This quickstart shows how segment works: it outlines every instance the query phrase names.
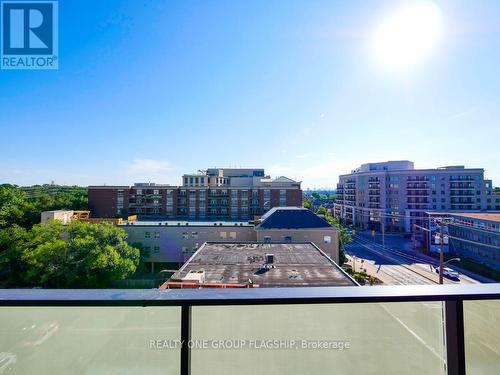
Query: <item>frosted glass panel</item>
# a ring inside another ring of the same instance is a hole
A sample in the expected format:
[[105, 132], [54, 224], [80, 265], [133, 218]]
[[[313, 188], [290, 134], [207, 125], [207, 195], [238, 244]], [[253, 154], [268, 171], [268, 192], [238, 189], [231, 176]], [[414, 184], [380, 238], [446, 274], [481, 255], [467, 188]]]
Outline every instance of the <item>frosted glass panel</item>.
[[464, 301], [464, 327], [465, 339], [466, 361], [466, 371], [468, 375], [498, 375], [500, 372], [500, 300], [493, 300], [489, 301]]
[[256, 306], [193, 307], [192, 322], [193, 349], [191, 353], [193, 375], [268, 374], [295, 374], [299, 375], [322, 374], [426, 374], [433, 375], [444, 374], [444, 358], [442, 302], [412, 302], [407, 303]]
[[0, 312], [0, 374], [66, 375], [71, 374], [179, 374], [180, 347], [167, 349], [163, 346], [154, 344], [160, 340], [180, 340], [180, 307], [1, 307]]

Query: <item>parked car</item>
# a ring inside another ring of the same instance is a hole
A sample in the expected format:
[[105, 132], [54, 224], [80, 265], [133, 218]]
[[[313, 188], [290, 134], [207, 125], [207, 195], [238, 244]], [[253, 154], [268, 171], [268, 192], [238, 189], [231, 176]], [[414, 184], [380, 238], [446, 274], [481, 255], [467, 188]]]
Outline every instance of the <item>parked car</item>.
[[[443, 267], [443, 276], [454, 279], [459, 279], [459, 273], [456, 271], [448, 267]], [[440, 274], [439, 273], [439, 267], [435, 267], [436, 273]]]

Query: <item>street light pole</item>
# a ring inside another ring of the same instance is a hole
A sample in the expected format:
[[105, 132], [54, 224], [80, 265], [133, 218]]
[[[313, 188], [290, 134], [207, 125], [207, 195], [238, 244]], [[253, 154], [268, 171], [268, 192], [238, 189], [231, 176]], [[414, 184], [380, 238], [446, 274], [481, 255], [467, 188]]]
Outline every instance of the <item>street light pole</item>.
[[382, 246], [384, 250], [385, 248], [385, 218], [383, 218], [382, 221]]
[[449, 260], [445, 262], [443, 263], [446, 264], [447, 264], [453, 261], [461, 261], [461, 258], [454, 258]]
[[444, 256], [444, 242], [443, 227], [444, 223], [440, 222], [439, 224], [440, 228], [440, 252], [439, 271], [439, 284], [443, 284], [443, 276]]

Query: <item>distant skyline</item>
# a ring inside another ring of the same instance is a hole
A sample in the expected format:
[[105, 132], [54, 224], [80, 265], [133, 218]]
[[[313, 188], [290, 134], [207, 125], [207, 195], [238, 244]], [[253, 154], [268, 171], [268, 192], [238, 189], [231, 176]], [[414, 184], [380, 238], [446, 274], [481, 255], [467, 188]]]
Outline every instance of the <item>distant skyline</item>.
[[[435, 19], [435, 35], [427, 32], [420, 18], [411, 18], [418, 33], [393, 41], [398, 22], [395, 15], [411, 2], [401, 1], [190, 1], [180, 1], [72, 0], [59, 3], [59, 71], [0, 71], [0, 182], [24, 185], [51, 183], [75, 185], [130, 184], [137, 182], [180, 184], [182, 174], [210, 167], [262, 167], [273, 176], [283, 175], [303, 181], [303, 188], [335, 188], [339, 174], [344, 174], [364, 163], [394, 160], [412, 160], [418, 169], [454, 165], [485, 169], [485, 176], [500, 187], [500, 73], [500, 1], [415, 1], [436, 10], [416, 15]], [[418, 55], [408, 56], [414, 50], [407, 45], [419, 46]]]

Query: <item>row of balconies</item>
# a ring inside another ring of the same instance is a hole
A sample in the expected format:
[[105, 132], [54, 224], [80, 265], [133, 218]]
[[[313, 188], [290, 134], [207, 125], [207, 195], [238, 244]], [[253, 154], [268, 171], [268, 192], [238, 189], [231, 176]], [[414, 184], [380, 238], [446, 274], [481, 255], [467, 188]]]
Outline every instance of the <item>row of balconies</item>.
[[450, 190], [450, 196], [474, 196], [476, 195], [473, 190], [472, 192], [470, 188], [469, 190]]
[[456, 188], [463, 189], [475, 189], [475, 184], [469, 183], [450, 183], [450, 189], [458, 189]]
[[430, 203], [427, 198], [408, 198], [407, 201], [407, 203]]
[[423, 190], [407, 190], [407, 196], [427, 196], [429, 195], [429, 191]]
[[426, 176], [408, 176], [407, 181], [427, 181], [430, 179]]
[[449, 180], [452, 181], [473, 181], [475, 180], [474, 177], [470, 176], [450, 176]]
[[424, 183], [407, 183], [407, 188], [410, 189], [429, 189], [429, 188], [428, 184]]
[[450, 201], [452, 203], [466, 203], [473, 204], [474, 202], [472, 198], [451, 198]]

